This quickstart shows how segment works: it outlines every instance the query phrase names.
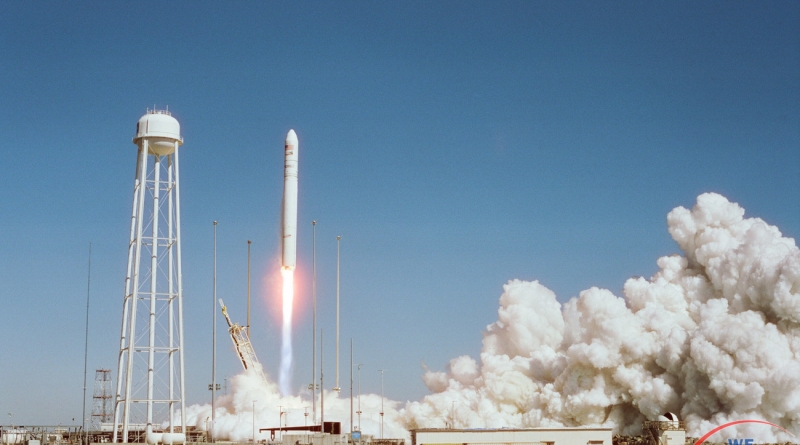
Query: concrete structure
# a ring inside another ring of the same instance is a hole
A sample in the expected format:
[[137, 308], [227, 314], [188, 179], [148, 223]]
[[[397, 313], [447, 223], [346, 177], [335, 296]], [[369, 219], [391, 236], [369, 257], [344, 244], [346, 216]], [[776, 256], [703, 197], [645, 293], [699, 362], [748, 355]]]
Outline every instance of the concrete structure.
[[380, 439], [370, 435], [360, 435], [353, 437], [349, 434], [335, 434], [316, 432], [294, 432], [284, 434], [275, 442], [268, 442], [268, 444], [277, 445], [405, 445], [405, 439]]
[[[186, 435], [176, 432], [175, 425], [185, 425], [184, 394], [183, 325], [178, 150], [183, 141], [178, 121], [166, 111], [149, 111], [139, 120], [133, 141], [138, 147], [124, 297], [114, 414], [113, 442], [130, 442], [133, 424], [146, 424], [146, 442], [183, 443]], [[154, 433], [166, 422], [163, 433]], [[174, 418], [179, 409], [181, 418]]]
[[644, 421], [642, 430], [643, 434], [648, 440], [651, 445], [684, 445], [686, 441], [686, 431], [684, 422], [680, 421], [675, 413], [666, 413], [663, 415], [659, 416], [657, 421]]
[[319, 432], [304, 432], [300, 433], [296, 432], [292, 432], [291, 434], [283, 434], [279, 440], [282, 445], [348, 445], [348, 436], [340, 434], [331, 434]]
[[511, 444], [562, 445], [612, 445], [612, 428], [541, 428], [521, 429], [503, 428], [501, 429], [419, 429], [411, 431], [411, 445], [477, 445], [500, 444], [507, 445]]

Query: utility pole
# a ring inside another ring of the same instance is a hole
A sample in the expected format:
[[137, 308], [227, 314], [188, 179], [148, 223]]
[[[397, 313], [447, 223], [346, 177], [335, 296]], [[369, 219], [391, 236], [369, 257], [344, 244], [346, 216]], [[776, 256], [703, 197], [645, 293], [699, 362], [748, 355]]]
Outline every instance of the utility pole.
[[321, 352], [320, 379], [320, 392], [321, 396], [320, 413], [320, 425], [324, 431], [324, 329], [321, 329], [321, 336], [320, 348]]
[[86, 383], [87, 377], [88, 355], [88, 340], [89, 318], [90, 291], [91, 275], [91, 257], [92, 245], [90, 241], [89, 246], [88, 275], [87, 282], [87, 293], [86, 316], [85, 342], [84, 373], [83, 400], [82, 419], [83, 417], [83, 431], [88, 444], [88, 433], [86, 430], [86, 411], [85, 407], [86, 403]]
[[[216, 283], [217, 271], [217, 221], [213, 221], [214, 233], [214, 248], [213, 271], [213, 282], [212, 317], [212, 382], [211, 386], [212, 398], [211, 404], [212, 408], [211, 425], [212, 432], [215, 426], [215, 406], [216, 384], [216, 291], [217, 287]], [[216, 436], [212, 433], [212, 443], [215, 442]]]
[[340, 392], [341, 390], [339, 383], [339, 347], [340, 343], [339, 339], [340, 325], [340, 244], [341, 236], [337, 236], [337, 269], [336, 302], [336, 384], [334, 388], [334, 391]]
[[248, 247], [247, 254], [247, 332], [248, 338], [251, 338], [250, 325], [250, 318], [251, 296], [251, 264], [250, 260], [251, 244], [251, 240], [248, 240], [247, 243]]
[[380, 411], [381, 423], [380, 434], [382, 440], [384, 437], [384, 381], [384, 373], [387, 369], [380, 369], [379, 371], [381, 374], [381, 413]]
[[316, 425], [316, 391], [317, 387], [316, 380], [316, 240], [316, 220], [312, 220], [312, 225], [312, 297], [313, 301], [312, 334], [312, 381], [311, 385], [312, 393], [312, 415], [313, 413], [312, 423]]
[[351, 351], [350, 364], [350, 431], [352, 435], [353, 429], [353, 340], [351, 337], [350, 347]]
[[357, 365], [358, 375], [358, 408], [357, 412], [358, 418], [358, 430], [361, 431], [361, 412], [362, 414], [360, 403], [361, 390], [360, 387], [360, 371], [363, 364], [359, 364]]

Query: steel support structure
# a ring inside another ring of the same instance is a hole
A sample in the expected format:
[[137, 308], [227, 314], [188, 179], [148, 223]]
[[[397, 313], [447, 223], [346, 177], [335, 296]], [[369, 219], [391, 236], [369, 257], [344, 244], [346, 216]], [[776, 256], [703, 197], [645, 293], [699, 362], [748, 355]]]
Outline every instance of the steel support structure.
[[97, 431], [101, 431], [101, 425], [112, 422], [112, 411], [111, 404], [113, 396], [112, 380], [111, 379], [111, 369], [97, 369], [96, 371], [93, 395], [93, 401], [91, 417], [92, 430]]
[[[181, 272], [180, 209], [178, 154], [180, 140], [174, 140], [174, 149], [164, 154], [163, 143], [159, 150], [151, 149], [149, 138], [139, 138], [127, 265], [114, 414], [113, 442], [127, 442], [132, 425], [145, 424], [147, 433], [151, 433], [163, 423], [168, 425], [164, 432], [174, 433], [179, 425], [186, 425], [183, 403], [185, 399], [183, 347], [183, 320]], [[175, 418], [175, 411], [180, 409], [181, 417], [178, 423]]]

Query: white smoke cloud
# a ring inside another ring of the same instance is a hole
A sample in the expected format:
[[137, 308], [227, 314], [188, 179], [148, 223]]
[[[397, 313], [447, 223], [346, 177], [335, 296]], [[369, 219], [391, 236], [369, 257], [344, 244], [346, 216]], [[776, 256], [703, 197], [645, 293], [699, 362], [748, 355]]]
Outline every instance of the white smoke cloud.
[[[258, 428], [277, 427], [281, 424], [288, 426], [310, 425], [314, 424], [311, 403], [309, 397], [291, 396], [282, 396], [277, 384], [268, 377], [266, 383], [260, 373], [252, 370], [242, 373], [230, 379], [230, 394], [217, 397], [215, 405], [215, 419], [213, 428], [211, 422], [211, 404], [193, 405], [186, 408], [187, 425], [194, 426], [203, 431], [212, 430], [217, 439], [246, 442], [253, 438], [254, 427], [256, 440], [270, 439], [270, 432], [259, 433]], [[341, 421], [343, 431], [349, 431], [350, 413], [350, 402], [349, 395], [345, 397], [334, 391], [325, 391], [325, 421]], [[381, 396], [373, 394], [361, 394], [361, 406], [363, 413], [361, 417], [362, 432], [379, 437], [380, 423]], [[409, 434], [400, 422], [399, 402], [384, 399], [385, 418], [384, 437], [407, 438]], [[318, 418], [321, 400], [317, 401]], [[358, 426], [358, 417], [354, 416], [355, 425]]]
[[[794, 242], [758, 218], [744, 218], [744, 209], [717, 194], [702, 194], [693, 209], [675, 208], [667, 217], [669, 232], [684, 254], [658, 258], [659, 271], [649, 280], [634, 277], [625, 282], [622, 298], [604, 289], [590, 288], [561, 306], [553, 292], [537, 282], [509, 281], [501, 295], [497, 321], [486, 328], [479, 362], [467, 355], [450, 360], [447, 371], [426, 371], [422, 378], [433, 394], [401, 407], [398, 402], [386, 401], [385, 437], [408, 437], [408, 429], [422, 427], [484, 427], [609, 426], [624, 434], [639, 434], [642, 421], [673, 411], [687, 422], [688, 434], [696, 437], [730, 420], [762, 419], [800, 434], [800, 252]], [[253, 375], [243, 374], [233, 379], [233, 394], [219, 398], [217, 431], [220, 436], [239, 441], [251, 437], [252, 400], [256, 399], [256, 425], [277, 424], [279, 404], [290, 408], [290, 424], [303, 424], [302, 411], [309, 402], [298, 397], [281, 397], [272, 383], [266, 386]], [[763, 425], [748, 424], [723, 430], [715, 439], [746, 437], [773, 442], [793, 441], [794, 437]], [[349, 400], [326, 393], [326, 417], [349, 423]], [[191, 423], [200, 427], [210, 414], [209, 406], [188, 407]], [[363, 413], [379, 412], [380, 395], [361, 396]], [[363, 432], [378, 435], [381, 419], [363, 416]]]
[[[436, 427], [453, 421], [457, 427], [520, 427], [598, 425], [611, 426], [619, 433], [638, 433], [643, 419], [654, 419], [663, 412], [677, 412], [687, 423], [689, 435], [698, 436], [727, 421], [743, 419], [763, 419], [800, 433], [800, 252], [792, 239], [784, 238], [777, 229], [756, 218], [744, 218], [744, 209], [716, 194], [702, 194], [692, 210], [679, 207], [668, 214], [669, 231], [685, 255], [659, 258], [659, 271], [650, 280], [635, 277], [625, 282], [622, 299], [601, 288], [590, 288], [561, 306], [554, 293], [537, 282], [512, 281], [505, 285], [496, 322], [485, 329], [480, 364], [467, 356], [451, 360], [448, 373], [427, 371], [423, 379], [434, 394], [406, 405], [402, 415], [408, 427]], [[722, 430], [720, 437], [751, 437], [766, 441], [791, 441], [793, 437], [760, 424]]]

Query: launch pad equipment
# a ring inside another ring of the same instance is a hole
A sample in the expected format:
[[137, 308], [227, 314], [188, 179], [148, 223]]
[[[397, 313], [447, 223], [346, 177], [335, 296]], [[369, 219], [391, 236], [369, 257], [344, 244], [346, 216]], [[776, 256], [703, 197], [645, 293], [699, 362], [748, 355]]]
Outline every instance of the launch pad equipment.
[[236, 323], [232, 323], [222, 299], [219, 299], [219, 303], [222, 309], [222, 314], [224, 315], [229, 327], [229, 333], [233, 342], [236, 351], [245, 370], [253, 369], [259, 374], [266, 384], [266, 376], [265, 376], [249, 339], [246, 328]]

